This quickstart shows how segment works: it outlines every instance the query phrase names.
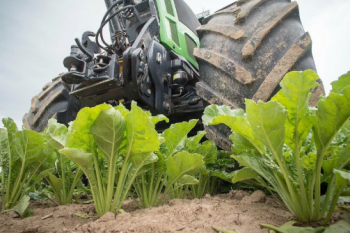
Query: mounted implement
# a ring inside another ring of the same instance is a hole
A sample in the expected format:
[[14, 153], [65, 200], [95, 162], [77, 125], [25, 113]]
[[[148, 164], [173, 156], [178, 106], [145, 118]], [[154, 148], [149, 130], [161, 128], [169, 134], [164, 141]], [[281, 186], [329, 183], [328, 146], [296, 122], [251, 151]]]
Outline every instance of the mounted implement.
[[[64, 66], [69, 70], [46, 86], [41, 94], [33, 98], [30, 112], [23, 117], [25, 127], [40, 131], [44, 130], [48, 119], [54, 116], [62, 123], [66, 124], [74, 118], [80, 108], [105, 103], [130, 105], [133, 100], [138, 102], [139, 106], [156, 114], [166, 114], [173, 122], [193, 118], [199, 118], [202, 114], [204, 107], [209, 103], [225, 104], [234, 107], [244, 107], [244, 98], [252, 98], [256, 100], [268, 100], [278, 89], [278, 84], [286, 73], [292, 70], [316, 69], [311, 52], [311, 40], [309, 34], [304, 32], [300, 21], [297, 3], [286, 0], [239, 0], [199, 21], [191, 10], [183, 0], [105, 0], [107, 11], [97, 32], [85, 32], [81, 39], [75, 39], [76, 44], [72, 46], [70, 55], [64, 59]], [[226, 128], [207, 128], [208, 137], [214, 140], [222, 148], [229, 149]], [[110, 44], [104, 37], [103, 30], [108, 24], [110, 31]], [[322, 85], [313, 92], [315, 101], [323, 92]]]

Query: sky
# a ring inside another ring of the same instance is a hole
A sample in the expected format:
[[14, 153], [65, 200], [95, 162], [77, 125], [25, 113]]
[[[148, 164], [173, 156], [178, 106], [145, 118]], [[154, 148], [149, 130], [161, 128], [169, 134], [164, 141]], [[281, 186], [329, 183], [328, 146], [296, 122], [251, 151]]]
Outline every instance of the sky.
[[[32, 97], [38, 94], [43, 86], [61, 73], [66, 71], [63, 65], [63, 60], [70, 52], [70, 47], [74, 42], [74, 38], [79, 37], [86, 31], [96, 31], [106, 10], [103, 0], [61, 0], [57, 1], [49, 0], [0, 0], [0, 118], [11, 117], [18, 125], [22, 125], [22, 117], [29, 110]], [[325, 85], [326, 93], [331, 89], [330, 83], [350, 70], [350, 0], [298, 0], [303, 28], [310, 33], [313, 40], [313, 53], [318, 73]], [[196, 14], [209, 9], [211, 13], [233, 2], [233, 0], [185, 0]]]

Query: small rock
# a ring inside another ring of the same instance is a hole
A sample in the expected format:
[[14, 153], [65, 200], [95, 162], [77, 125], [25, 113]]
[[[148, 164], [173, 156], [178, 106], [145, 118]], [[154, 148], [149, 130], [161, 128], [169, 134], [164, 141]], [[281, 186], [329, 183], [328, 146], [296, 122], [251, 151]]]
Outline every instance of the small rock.
[[206, 194], [204, 198], [209, 199], [211, 198], [211, 195], [210, 194]]
[[252, 203], [264, 203], [266, 201], [266, 197], [265, 193], [260, 190], [259, 190], [255, 192], [250, 196], [250, 199]]
[[239, 201], [243, 199], [245, 196], [250, 195], [246, 192], [241, 190], [231, 190], [229, 194], [228, 194], [230, 199], [239, 200]]

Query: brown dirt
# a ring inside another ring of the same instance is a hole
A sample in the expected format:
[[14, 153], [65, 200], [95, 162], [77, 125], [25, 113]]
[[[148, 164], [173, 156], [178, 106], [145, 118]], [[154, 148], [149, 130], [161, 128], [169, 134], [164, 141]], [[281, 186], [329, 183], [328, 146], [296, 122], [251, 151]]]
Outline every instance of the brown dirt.
[[[177, 199], [169, 201], [166, 205], [147, 209], [137, 209], [134, 203], [128, 199], [123, 206], [126, 213], [119, 214], [115, 217], [113, 213], [108, 213], [100, 218], [98, 218], [93, 205], [80, 205], [54, 206], [50, 203], [46, 202], [33, 202], [30, 207], [34, 212], [33, 216], [23, 219], [15, 218], [15, 213], [4, 213], [0, 215], [0, 232], [19, 232], [23, 233], [40, 232], [135, 232], [217, 232], [211, 227], [215, 226], [241, 233], [248, 233], [252, 232], [256, 233], [269, 231], [261, 229], [259, 223], [264, 223], [280, 225], [293, 218], [287, 210], [276, 204], [274, 200], [270, 197], [266, 197], [260, 190], [251, 195], [242, 191], [232, 191], [228, 194], [212, 197], [208, 194], [204, 199], [182, 200]], [[88, 218], [79, 217], [76, 213], [84, 214], [92, 217]]]

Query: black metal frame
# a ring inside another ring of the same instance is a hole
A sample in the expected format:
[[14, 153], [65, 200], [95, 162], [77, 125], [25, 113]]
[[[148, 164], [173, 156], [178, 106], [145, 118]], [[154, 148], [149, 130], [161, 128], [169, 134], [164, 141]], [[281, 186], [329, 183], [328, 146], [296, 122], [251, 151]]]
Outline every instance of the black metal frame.
[[[196, 69], [182, 57], [172, 51], [168, 51], [159, 41], [159, 23], [156, 6], [153, 0], [145, 1], [137, 5], [133, 5], [127, 0], [120, 1], [105, 0], [108, 10], [104, 17], [97, 33], [87, 32], [83, 34], [82, 42], [76, 39], [77, 46], [72, 46], [71, 53], [64, 61], [64, 65], [70, 71], [61, 77], [65, 85], [69, 90], [71, 95], [76, 97], [87, 106], [93, 106], [105, 102], [113, 102], [117, 104], [122, 101], [127, 103], [134, 99], [144, 108], [150, 110], [154, 113], [161, 113], [168, 116], [185, 113], [201, 112], [204, 108], [200, 98], [195, 94], [195, 83], [199, 81], [199, 75]], [[130, 8], [137, 22], [129, 28], [124, 28], [119, 21], [121, 14]], [[112, 45], [105, 43], [102, 34], [102, 29], [110, 21]], [[151, 14], [150, 18], [142, 20], [139, 14], [139, 9], [144, 9], [148, 7]], [[94, 54], [101, 52], [100, 47], [106, 50], [105, 54], [94, 57]], [[115, 10], [116, 4], [124, 2], [124, 7]], [[99, 36], [107, 47], [103, 47], [99, 45]], [[96, 36], [96, 42], [89, 40], [90, 36]], [[122, 62], [122, 74], [118, 71]], [[125, 42], [129, 39], [130, 46]]]

